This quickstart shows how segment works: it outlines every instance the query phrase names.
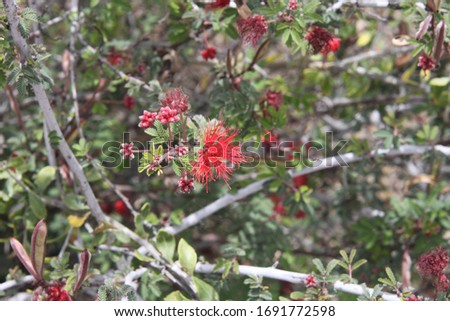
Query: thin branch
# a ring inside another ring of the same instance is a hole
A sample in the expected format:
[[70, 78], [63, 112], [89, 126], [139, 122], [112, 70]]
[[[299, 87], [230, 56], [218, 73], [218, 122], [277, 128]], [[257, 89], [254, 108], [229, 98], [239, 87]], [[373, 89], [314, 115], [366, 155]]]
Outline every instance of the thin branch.
[[78, 21], [79, 17], [79, 12], [78, 7], [79, 3], [78, 0], [71, 0], [71, 7], [70, 11], [72, 16], [72, 22], [70, 27], [69, 48], [70, 55], [69, 60], [69, 71], [71, 87], [71, 96], [73, 104], [73, 108], [75, 115], [75, 119], [78, 132], [81, 139], [84, 139], [84, 136], [80, 120], [80, 114], [78, 101], [78, 97], [76, 85], [75, 57], [76, 51], [75, 45], [76, 35], [79, 31], [79, 25]]
[[58, 260], [60, 260], [61, 261], [69, 243], [71, 235], [73, 231], [73, 226], [70, 226], [63, 244], [58, 255]]
[[8, 290], [12, 288], [17, 287], [34, 282], [36, 280], [33, 276], [29, 275], [23, 277], [18, 280], [10, 280], [0, 284], [0, 292]]
[[311, 68], [323, 68], [321, 69], [337, 68], [342, 69], [356, 63], [366, 60], [371, 59], [375, 59], [391, 55], [395, 55], [404, 53], [408, 53], [414, 50], [415, 46], [403, 46], [401, 47], [393, 47], [386, 50], [381, 51], [377, 50], [370, 50], [338, 61], [332, 62], [313, 62], [308, 66]]
[[[336, 167], [343, 166], [356, 162], [380, 156], [390, 157], [405, 156], [417, 154], [422, 154], [426, 152], [434, 150], [442, 153], [447, 156], [450, 156], [450, 147], [440, 145], [430, 146], [403, 145], [396, 149], [381, 149], [373, 151], [365, 155], [356, 155], [353, 153], [347, 153], [337, 158], [336, 156], [320, 159], [314, 163], [319, 165], [312, 167], [306, 167], [299, 171], [289, 173], [293, 177], [305, 175]], [[229, 193], [183, 219], [181, 224], [164, 228], [167, 232], [175, 235], [193, 226], [198, 224], [204, 219], [212, 215], [222, 209], [255, 193], [262, 191], [266, 183], [274, 178], [266, 178], [250, 184], [233, 194]]]
[[[259, 267], [244, 265], [239, 265], [239, 274], [251, 276], [259, 276], [272, 279], [284, 281], [296, 284], [305, 284], [305, 280], [309, 274], [300, 273], [277, 269], [272, 267]], [[364, 288], [362, 285], [352, 284], [346, 284], [340, 281], [336, 281], [334, 284], [334, 290], [344, 292], [356, 295], [364, 295]], [[214, 273], [222, 273], [224, 268], [214, 271], [216, 265], [213, 264], [197, 263], [195, 270], [198, 273], [203, 273], [207, 274]], [[396, 295], [385, 292], [381, 292], [380, 294], [384, 301], [397, 301], [401, 300]], [[374, 289], [366, 288], [369, 292], [371, 295]]]
[[327, 11], [335, 11], [340, 10], [343, 6], [347, 5], [361, 7], [369, 7], [384, 8], [388, 8], [388, 7], [396, 9], [400, 9], [400, 8], [399, 4], [403, 1], [399, 0], [340, 0], [327, 9]]

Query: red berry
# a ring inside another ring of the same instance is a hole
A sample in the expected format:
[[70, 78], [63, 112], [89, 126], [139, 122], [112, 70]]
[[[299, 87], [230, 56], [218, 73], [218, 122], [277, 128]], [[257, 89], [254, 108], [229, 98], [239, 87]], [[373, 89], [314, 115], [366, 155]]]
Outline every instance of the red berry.
[[300, 211], [297, 212], [295, 216], [296, 219], [303, 219], [306, 215], [306, 213], [300, 210]]
[[216, 56], [216, 48], [214, 47], [208, 47], [200, 52], [204, 60], [214, 59]]
[[300, 188], [298, 187], [306, 185], [308, 184], [308, 177], [306, 175], [303, 175], [295, 177], [292, 179], [294, 184], [296, 188]]
[[124, 201], [122, 200], [117, 200], [114, 204], [114, 211], [123, 216], [126, 217], [130, 216], [131, 214], [130, 210], [127, 207]]
[[136, 102], [134, 98], [128, 95], [125, 95], [123, 101], [124, 106], [129, 110], [133, 109], [136, 105]]

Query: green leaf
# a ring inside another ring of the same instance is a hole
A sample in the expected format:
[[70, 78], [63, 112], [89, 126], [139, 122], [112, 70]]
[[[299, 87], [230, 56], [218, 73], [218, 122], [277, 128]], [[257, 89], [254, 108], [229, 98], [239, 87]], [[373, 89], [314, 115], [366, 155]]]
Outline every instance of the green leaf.
[[393, 285], [394, 285], [398, 282], [397, 281], [394, 274], [391, 269], [392, 268], [386, 267], [386, 272], [389, 278]]
[[31, 211], [38, 219], [44, 219], [47, 215], [47, 211], [45, 205], [39, 196], [29, 191], [28, 196], [28, 200]]
[[182, 267], [191, 275], [193, 275], [197, 261], [197, 255], [194, 249], [183, 239], [182, 238], [179, 242], [178, 247], [178, 255], [179, 261]]
[[202, 301], [215, 301], [219, 300], [219, 296], [214, 287], [200, 279], [196, 277], [193, 277], [193, 281], [198, 292], [199, 299]]
[[139, 260], [143, 262], [149, 262], [153, 261], [153, 259], [140, 253], [139, 251], [135, 250], [134, 252], [134, 256]]
[[83, 202], [83, 198], [81, 196], [73, 194], [67, 194], [64, 199], [64, 203], [70, 210], [77, 211], [82, 211], [87, 210], [90, 208]]
[[349, 263], [353, 262], [354, 259], [356, 255], [356, 249], [352, 249], [350, 253], [349, 259]]
[[163, 230], [159, 230], [156, 240], [156, 246], [157, 248], [167, 260], [172, 261], [175, 251], [176, 246], [176, 242], [174, 236]]
[[434, 78], [430, 81], [430, 85], [432, 86], [439, 87], [443, 87], [447, 86], [450, 82], [450, 77], [442, 77], [438, 78]]
[[191, 301], [186, 297], [181, 293], [181, 292], [177, 290], [172, 292], [164, 298], [164, 301]]
[[312, 262], [316, 267], [319, 272], [323, 275], [327, 274], [326, 273], [326, 271], [322, 262], [317, 258], [316, 258], [312, 260]]
[[337, 265], [339, 261], [335, 259], [331, 260], [327, 265], [326, 270], [326, 274], [330, 274]]
[[367, 261], [366, 259], [362, 259], [358, 260], [353, 266], [352, 264], [352, 268], [353, 272], [355, 270], [364, 264], [368, 262]]
[[381, 283], [385, 284], [389, 286], [394, 286], [394, 285], [389, 279], [385, 278], [380, 278], [377, 280]]
[[35, 183], [37, 187], [38, 192], [44, 192], [45, 190], [48, 186], [54, 179], [55, 178], [56, 170], [54, 167], [50, 166], [45, 166], [47, 167], [44, 167], [38, 172], [36, 176]]
[[349, 269], [349, 268], [348, 264], [342, 261], [338, 261], [338, 262], [337, 264], [347, 270]]
[[305, 293], [298, 291], [293, 291], [295, 292], [291, 292], [290, 297], [291, 300], [303, 300], [305, 297]]
[[349, 259], [347, 254], [345, 250], [340, 250], [340, 252], [339, 252], [342, 257], [346, 263], [349, 263]]

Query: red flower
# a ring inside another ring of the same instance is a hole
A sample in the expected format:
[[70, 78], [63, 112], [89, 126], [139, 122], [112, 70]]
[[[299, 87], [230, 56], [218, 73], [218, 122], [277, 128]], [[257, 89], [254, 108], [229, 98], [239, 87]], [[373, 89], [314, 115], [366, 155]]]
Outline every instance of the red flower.
[[215, 0], [214, 2], [205, 6], [205, 9], [209, 10], [213, 9], [217, 9], [227, 7], [229, 6], [230, 0]]
[[435, 277], [440, 277], [442, 274], [448, 263], [449, 257], [447, 251], [442, 248], [434, 248], [431, 252], [424, 254], [419, 258], [418, 267], [419, 272], [422, 276], [426, 278]]
[[240, 163], [245, 162], [245, 158], [241, 152], [241, 144], [232, 142], [238, 133], [224, 126], [224, 124], [220, 121], [215, 122], [209, 122], [205, 130], [202, 140], [202, 144], [203, 148], [198, 152], [198, 160], [194, 162], [192, 172], [198, 182], [206, 185], [206, 190], [208, 190], [208, 185], [209, 181], [216, 181], [216, 179], [223, 179], [228, 186], [228, 181], [234, 167], [238, 167]]
[[48, 286], [45, 291], [46, 295], [46, 301], [72, 301], [72, 299], [68, 293], [64, 288], [63, 290], [62, 284], [56, 281], [51, 284], [53, 285]]
[[129, 158], [132, 159], [134, 158], [133, 143], [123, 143], [122, 145], [121, 143], [122, 150], [121, 148], [119, 152], [123, 155], [123, 159]]
[[162, 124], [165, 124], [179, 121], [180, 119], [177, 110], [169, 108], [170, 107], [162, 107], [156, 117]]
[[167, 91], [165, 98], [164, 98], [160, 101], [161, 105], [161, 111], [165, 108], [171, 109], [177, 112], [177, 113], [181, 113], [185, 112], [189, 108], [188, 97], [188, 96], [184, 94], [182, 90], [179, 88], [174, 88], [174, 89]]
[[279, 202], [273, 205], [275, 206], [273, 208], [274, 214], [284, 216], [286, 215], [286, 210], [283, 204], [283, 202]]
[[336, 37], [333, 37], [328, 43], [330, 50], [334, 52], [338, 51], [338, 50], [340, 47], [341, 43], [341, 39]]
[[307, 185], [308, 181], [308, 177], [305, 175], [301, 175], [293, 178], [292, 180], [296, 188], [299, 188], [300, 186]]
[[298, 6], [297, 0], [290, 0], [289, 3], [289, 10], [293, 11], [296, 10], [297, 10]]
[[200, 52], [204, 60], [214, 59], [216, 56], [216, 48], [212, 47], [208, 47]]
[[139, 116], [140, 121], [138, 125], [140, 127], [146, 129], [152, 126], [157, 116], [157, 113], [153, 112], [145, 111], [144, 110], [143, 115]]
[[136, 103], [135, 99], [132, 97], [128, 95], [125, 95], [123, 101], [124, 106], [129, 110], [133, 109], [135, 107]]
[[436, 66], [436, 61], [431, 57], [424, 53], [421, 53], [423, 54], [419, 57], [418, 64], [417, 66], [421, 68], [421, 69], [425, 71], [434, 69]]
[[313, 26], [306, 35], [305, 38], [313, 49], [314, 53], [321, 53], [324, 55], [328, 54], [331, 51], [335, 52], [339, 49], [341, 40], [323, 28], [317, 26]]
[[284, 98], [281, 92], [269, 90], [268, 92], [267, 90], [266, 96], [264, 100], [267, 104], [271, 106], [277, 110], [279, 110], [280, 106], [283, 104]]
[[122, 216], [126, 217], [131, 215], [131, 213], [130, 211], [123, 200], [117, 200], [114, 204], [114, 211], [121, 215]]
[[317, 285], [317, 281], [314, 275], [308, 275], [305, 280], [305, 283], [307, 287], [313, 287]]
[[450, 282], [448, 278], [443, 274], [441, 274], [438, 279], [436, 283], [436, 289], [441, 292], [447, 292], [450, 285]]
[[178, 182], [178, 184], [179, 188], [182, 193], [190, 193], [194, 188], [194, 180], [192, 179], [188, 179], [187, 176], [182, 176]]
[[122, 65], [124, 62], [124, 58], [122, 54], [114, 52], [110, 52], [107, 56], [107, 59], [109, 63], [115, 66], [120, 65]]
[[175, 153], [179, 156], [183, 156], [187, 154], [188, 152], [188, 148], [184, 146], [176, 146], [175, 149]]
[[250, 43], [255, 47], [262, 36], [266, 33], [268, 26], [265, 20], [264, 16], [259, 15], [255, 15], [250, 17], [246, 19], [242, 19], [238, 21], [237, 28], [238, 26], [238, 31], [244, 43]]
[[297, 212], [295, 216], [296, 219], [303, 219], [306, 215], [306, 213], [305, 212], [300, 210], [300, 211]]

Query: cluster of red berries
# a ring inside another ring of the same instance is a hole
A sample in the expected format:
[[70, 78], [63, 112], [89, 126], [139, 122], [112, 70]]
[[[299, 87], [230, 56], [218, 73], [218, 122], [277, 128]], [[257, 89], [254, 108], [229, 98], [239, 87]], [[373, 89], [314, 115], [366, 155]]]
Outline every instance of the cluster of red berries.
[[216, 56], [216, 48], [214, 47], [208, 47], [201, 51], [201, 56], [202, 56], [204, 60], [214, 59]]

